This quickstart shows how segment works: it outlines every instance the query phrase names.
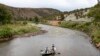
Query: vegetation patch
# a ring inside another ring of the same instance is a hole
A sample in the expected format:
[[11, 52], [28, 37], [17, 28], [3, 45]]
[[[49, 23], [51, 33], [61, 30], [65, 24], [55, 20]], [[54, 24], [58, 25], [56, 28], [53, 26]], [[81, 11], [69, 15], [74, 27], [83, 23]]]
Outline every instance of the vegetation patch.
[[0, 29], [0, 38], [4, 38], [11, 37], [13, 33], [12, 34], [12, 29], [6, 26], [1, 28]]
[[14, 35], [21, 35], [29, 33], [34, 34], [35, 33], [36, 35], [36, 31], [38, 35], [38, 32], [41, 32], [40, 28], [34, 25], [32, 24], [34, 23], [30, 23], [26, 24], [27, 23], [23, 24], [9, 24], [1, 25], [0, 28], [0, 41], [8, 40], [9, 39], [13, 38]]

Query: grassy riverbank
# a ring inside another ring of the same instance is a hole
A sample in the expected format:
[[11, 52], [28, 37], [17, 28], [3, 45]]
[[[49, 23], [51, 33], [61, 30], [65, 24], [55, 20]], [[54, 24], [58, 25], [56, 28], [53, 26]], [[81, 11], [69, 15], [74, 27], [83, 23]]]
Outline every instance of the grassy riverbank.
[[3, 40], [13, 38], [14, 35], [20, 35], [28, 33], [31, 33], [40, 32], [40, 28], [35, 25], [35, 23], [33, 26], [33, 23], [26, 23], [28, 24], [24, 23], [15, 23], [13, 24], [9, 24], [1, 25], [0, 28], [0, 40], [3, 41]]
[[100, 22], [74, 22], [68, 21], [64, 21], [62, 22], [61, 22], [60, 26], [65, 28], [69, 28], [79, 30], [85, 32], [92, 37], [92, 39], [93, 43], [98, 44], [100, 43]]

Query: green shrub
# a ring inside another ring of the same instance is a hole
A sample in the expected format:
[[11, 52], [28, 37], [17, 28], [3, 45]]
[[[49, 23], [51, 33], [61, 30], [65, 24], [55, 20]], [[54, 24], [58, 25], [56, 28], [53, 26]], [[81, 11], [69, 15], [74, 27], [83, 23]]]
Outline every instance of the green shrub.
[[9, 9], [4, 5], [0, 4], [0, 22], [1, 24], [5, 24], [10, 23], [12, 16], [12, 15]]
[[27, 21], [25, 21], [24, 20], [23, 25], [26, 25], [27, 23]]
[[14, 33], [18, 35], [28, 33], [32, 32], [36, 32], [39, 31], [39, 28], [35, 26], [30, 25], [26, 25], [24, 26], [20, 26], [20, 27], [15, 29], [14, 32]]
[[15, 32], [15, 33], [19, 35], [20, 34], [28, 33], [29, 31], [26, 29], [19, 29], [19, 30]]
[[80, 23], [76, 25], [76, 29], [78, 29], [85, 32], [89, 32], [90, 30], [90, 25], [92, 24], [85, 22], [87, 23]]
[[65, 21], [61, 22], [60, 26], [66, 28], [75, 28], [78, 23], [72, 22], [68, 22]]
[[92, 34], [93, 40], [94, 42], [99, 43], [100, 41], [100, 29], [96, 29], [94, 30], [93, 30], [91, 34]]
[[91, 8], [88, 14], [88, 17], [94, 17], [95, 18], [94, 21], [99, 21], [100, 23], [100, 4], [95, 5], [93, 8]]
[[100, 43], [100, 37], [94, 37], [93, 40], [95, 43]]
[[0, 38], [12, 38], [12, 36], [17, 35], [26, 34], [27, 33], [36, 32], [41, 31], [39, 30], [41, 29], [36, 26], [30, 23], [26, 25], [23, 25], [22, 23], [20, 24], [9, 24], [1, 25], [0, 28]]
[[12, 29], [8, 27], [2, 27], [4, 28], [0, 29], [0, 38], [5, 38], [12, 37], [12, 33], [13, 35], [12, 30]]
[[35, 16], [33, 22], [37, 24], [39, 23], [39, 19], [36, 15], [36, 18]]

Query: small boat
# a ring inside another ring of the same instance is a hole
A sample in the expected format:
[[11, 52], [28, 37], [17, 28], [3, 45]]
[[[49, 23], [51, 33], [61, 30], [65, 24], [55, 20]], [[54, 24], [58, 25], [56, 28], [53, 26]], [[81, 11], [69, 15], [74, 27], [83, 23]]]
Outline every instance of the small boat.
[[56, 46], [55, 48], [54, 44], [52, 44], [52, 48], [49, 50], [47, 46], [45, 49], [46, 50], [41, 50], [41, 54], [42, 56], [46, 56], [55, 55], [56, 53]]

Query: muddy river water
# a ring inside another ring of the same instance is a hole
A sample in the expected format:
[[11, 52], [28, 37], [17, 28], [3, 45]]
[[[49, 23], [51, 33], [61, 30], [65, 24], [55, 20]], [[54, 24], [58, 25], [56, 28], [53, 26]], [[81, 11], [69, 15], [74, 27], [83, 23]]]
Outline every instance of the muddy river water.
[[47, 30], [48, 32], [44, 34], [40, 35], [27, 37], [23, 38], [16, 38], [8, 42], [2, 43], [0, 43], [0, 56], [41, 56], [40, 51], [41, 50], [45, 48], [46, 47], [52, 48], [50, 47], [52, 46], [50, 45], [55, 44], [56, 48], [57, 48], [57, 52], [59, 52], [62, 54], [58, 55], [54, 55], [57, 56], [100, 56], [100, 54], [99, 50], [96, 49], [90, 42], [89, 36], [88, 36], [85, 34], [81, 32], [73, 30], [67, 29], [62, 28], [53, 26], [41, 25], [38, 26], [41, 27], [43, 29]]

